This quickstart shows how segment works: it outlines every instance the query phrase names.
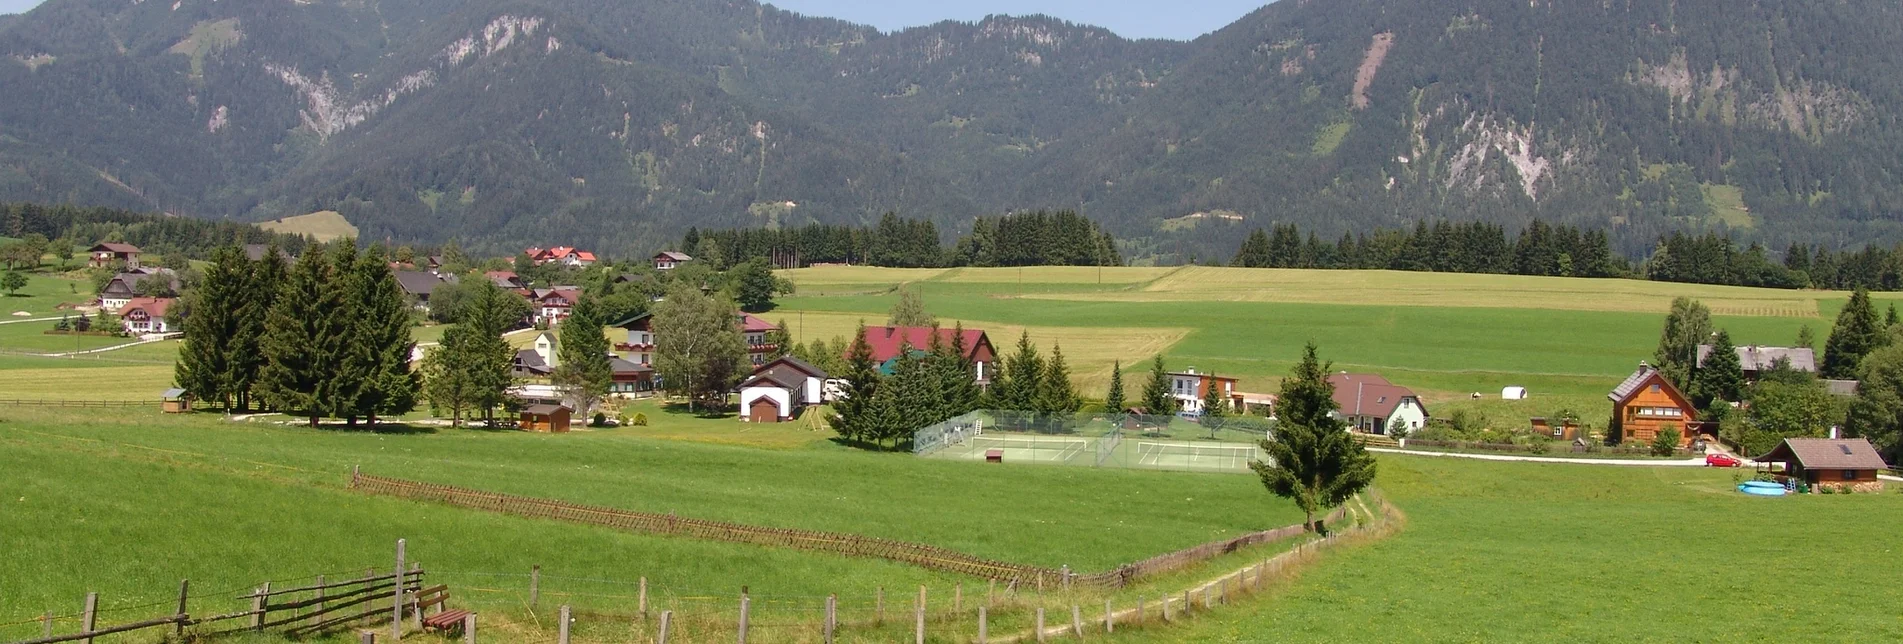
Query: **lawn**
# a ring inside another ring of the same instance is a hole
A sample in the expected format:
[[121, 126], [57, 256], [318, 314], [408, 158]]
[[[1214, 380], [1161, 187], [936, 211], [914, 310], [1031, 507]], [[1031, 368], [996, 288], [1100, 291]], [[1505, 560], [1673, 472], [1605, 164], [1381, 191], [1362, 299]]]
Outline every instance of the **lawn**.
[[1381, 543], [1334, 552], [1285, 591], [1179, 629], [1128, 638], [1170, 642], [1543, 641], [1898, 641], [1903, 635], [1894, 607], [1903, 599], [1903, 589], [1886, 580], [1903, 561], [1892, 527], [1903, 523], [1903, 494], [1752, 498], [1734, 491], [1733, 471], [1692, 468], [1649, 468], [1480, 462], [1454, 458], [1382, 457], [1379, 484], [1410, 517], [1406, 531]]
[[358, 234], [358, 229], [336, 211], [320, 211], [304, 215], [283, 218], [259, 223], [260, 228], [274, 232], [312, 236], [320, 242], [324, 242], [345, 237], [355, 238]]
[[15, 316], [16, 312], [27, 312], [32, 317], [58, 317], [61, 313], [55, 308], [62, 303], [82, 303], [91, 300], [91, 285], [83, 280], [63, 274], [40, 272], [26, 273], [28, 284], [13, 295], [0, 293], [0, 322], [20, 319], [26, 316]]

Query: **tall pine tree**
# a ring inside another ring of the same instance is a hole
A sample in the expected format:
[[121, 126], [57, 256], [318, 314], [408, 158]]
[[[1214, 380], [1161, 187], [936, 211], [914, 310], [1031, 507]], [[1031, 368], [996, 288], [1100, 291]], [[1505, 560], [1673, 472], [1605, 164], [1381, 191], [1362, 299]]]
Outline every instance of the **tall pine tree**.
[[1329, 414], [1337, 409], [1327, 375], [1331, 367], [1320, 362], [1317, 347], [1311, 342], [1305, 348], [1303, 358], [1284, 381], [1278, 400], [1280, 419], [1270, 437], [1259, 444], [1270, 458], [1249, 463], [1271, 493], [1294, 501], [1307, 517], [1304, 524], [1319, 532], [1323, 529], [1315, 520], [1316, 514], [1341, 504], [1373, 482], [1376, 466], [1374, 459], [1344, 428], [1343, 422]]
[[1027, 331], [1022, 333], [1014, 353], [1005, 360], [1005, 371], [1009, 378], [1008, 388], [999, 392], [998, 401], [1001, 409], [1020, 411], [1036, 411], [1039, 394], [1043, 390], [1044, 362], [1036, 348], [1030, 341]]
[[570, 399], [583, 414], [587, 414], [601, 398], [607, 394], [612, 384], [612, 368], [609, 358], [609, 345], [603, 330], [606, 323], [602, 318], [600, 300], [590, 294], [584, 294], [572, 309], [569, 316], [560, 323], [557, 367], [552, 379], [557, 384], [571, 388]]
[[192, 313], [184, 322], [184, 341], [175, 368], [175, 382], [202, 402], [218, 404], [222, 409], [231, 410], [238, 395], [236, 363], [240, 360], [235, 343], [239, 338], [242, 311], [248, 279], [248, 267], [243, 253], [234, 247], [222, 247], [215, 251], [198, 287], [187, 294]]
[[860, 442], [869, 440], [867, 428], [876, 421], [872, 418], [874, 398], [880, 388], [881, 377], [872, 356], [872, 351], [865, 338], [865, 327], [861, 322], [847, 354], [847, 369], [844, 375], [846, 382], [839, 398], [832, 405], [833, 415], [829, 420], [832, 427], [845, 441]]
[[269, 312], [259, 347], [264, 360], [259, 376], [259, 396], [276, 410], [304, 415], [312, 427], [333, 410], [325, 406], [330, 400], [328, 382], [340, 368], [343, 333], [341, 327], [348, 322], [338, 314], [346, 304], [332, 272], [332, 263], [316, 248], [308, 249], [283, 279], [281, 287]]
[[1840, 312], [1825, 345], [1825, 355], [1820, 371], [1822, 377], [1828, 379], [1856, 379], [1859, 365], [1864, 356], [1886, 344], [1887, 340], [1875, 309], [1866, 290], [1858, 288]]
[[1142, 400], [1144, 409], [1148, 414], [1161, 416], [1174, 414], [1178, 408], [1171, 390], [1171, 379], [1165, 368], [1162, 354], [1154, 356], [1149, 378], [1145, 384]]
[[1125, 396], [1120, 365], [1120, 361], [1114, 361], [1112, 374], [1105, 400], [1105, 407], [1111, 414], [1122, 414], [1126, 408]]
[[1038, 395], [1034, 408], [1038, 413], [1055, 416], [1068, 416], [1076, 413], [1081, 404], [1070, 377], [1070, 373], [1060, 345], [1054, 343], [1051, 356], [1040, 375]]
[[365, 380], [358, 388], [352, 415], [363, 415], [374, 425], [379, 416], [404, 414], [415, 408], [420, 382], [409, 366], [415, 345], [411, 335], [413, 310], [380, 251], [373, 249], [356, 260], [350, 283], [355, 337], [350, 358]]
[[1726, 402], [1738, 402], [1743, 400], [1744, 380], [1740, 360], [1727, 331], [1719, 330], [1715, 335], [1709, 350], [1692, 377], [1692, 386], [1689, 390], [1694, 405], [1706, 411], [1707, 421], [1722, 418], [1725, 409], [1730, 409]]

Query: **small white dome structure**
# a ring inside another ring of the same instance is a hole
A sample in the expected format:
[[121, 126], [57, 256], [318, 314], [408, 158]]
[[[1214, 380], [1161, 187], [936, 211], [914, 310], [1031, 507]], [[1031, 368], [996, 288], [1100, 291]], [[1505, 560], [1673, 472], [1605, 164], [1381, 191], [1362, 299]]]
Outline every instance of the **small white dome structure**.
[[1527, 389], [1522, 386], [1509, 386], [1502, 389], [1501, 396], [1503, 400], [1524, 400], [1528, 395]]

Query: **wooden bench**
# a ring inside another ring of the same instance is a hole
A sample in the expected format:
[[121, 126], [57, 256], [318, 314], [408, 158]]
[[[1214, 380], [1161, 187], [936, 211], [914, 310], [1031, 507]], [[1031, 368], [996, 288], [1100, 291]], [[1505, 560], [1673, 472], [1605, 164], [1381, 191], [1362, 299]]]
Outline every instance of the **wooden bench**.
[[1003, 454], [1003, 450], [994, 448], [986, 450], [985, 458], [987, 462], [998, 463], [1002, 463]]
[[[460, 609], [447, 609], [445, 604], [451, 596], [447, 585], [438, 585], [423, 589], [417, 593], [413, 606], [419, 624], [423, 629], [448, 632], [460, 629], [466, 617], [474, 613]], [[430, 607], [437, 607], [437, 612], [432, 615], [427, 612]]]

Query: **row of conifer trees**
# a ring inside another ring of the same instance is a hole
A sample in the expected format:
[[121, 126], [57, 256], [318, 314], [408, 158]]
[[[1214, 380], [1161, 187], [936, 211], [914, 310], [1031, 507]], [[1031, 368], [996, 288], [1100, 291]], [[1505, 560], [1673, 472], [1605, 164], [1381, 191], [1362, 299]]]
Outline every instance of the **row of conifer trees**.
[[315, 426], [320, 418], [369, 419], [406, 413], [417, 404], [419, 379], [410, 369], [412, 310], [379, 247], [359, 252], [353, 240], [347, 239], [310, 249], [289, 265], [273, 247], [254, 261], [235, 245], [215, 250], [202, 283], [185, 297], [185, 340], [176, 369], [176, 382], [199, 400], [228, 409], [267, 409], [301, 415]]

